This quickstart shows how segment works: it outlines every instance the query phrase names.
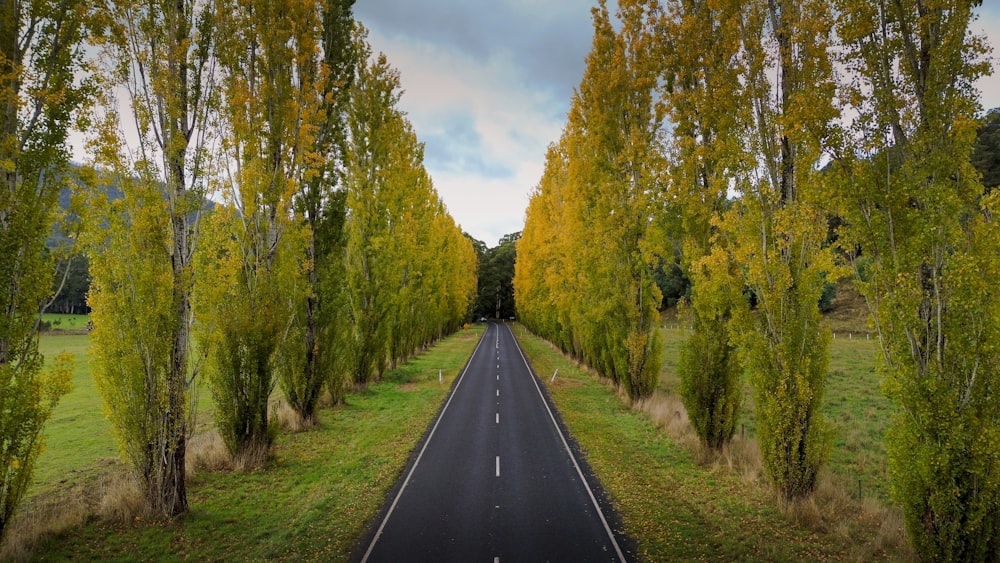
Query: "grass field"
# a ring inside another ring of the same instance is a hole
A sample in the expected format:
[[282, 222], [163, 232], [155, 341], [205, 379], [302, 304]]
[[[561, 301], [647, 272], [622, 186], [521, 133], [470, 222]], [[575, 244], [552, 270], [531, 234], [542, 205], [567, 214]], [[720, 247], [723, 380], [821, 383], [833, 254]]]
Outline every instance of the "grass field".
[[[346, 406], [320, 411], [320, 425], [309, 432], [278, 434], [273, 463], [265, 470], [243, 473], [226, 471], [199, 473], [187, 482], [191, 513], [169, 522], [145, 522], [111, 523], [91, 519], [84, 525], [43, 540], [33, 554], [39, 559], [130, 560], [192, 559], [203, 560], [289, 559], [304, 560], [346, 560], [376, 514], [387, 493], [402, 470], [410, 454], [445, 398], [451, 384], [470, 355], [482, 330], [478, 328], [458, 332], [362, 392], [350, 395]], [[94, 395], [92, 388], [78, 387], [73, 393]], [[52, 444], [59, 443], [61, 431], [53, 431]], [[443, 371], [444, 383], [438, 383], [438, 370]]]
[[45, 428], [46, 446], [36, 463], [33, 488], [29, 491], [29, 497], [38, 494], [49, 494], [101, 473], [109, 460], [117, 458], [118, 452], [108, 423], [102, 411], [102, 402], [91, 376], [88, 356], [89, 340], [88, 335], [56, 335], [48, 334], [40, 337], [39, 349], [48, 360], [63, 352], [71, 353], [74, 361], [72, 388], [59, 402]]
[[543, 378], [568, 427], [622, 515], [627, 532], [637, 541], [643, 561], [704, 560], [769, 560], [884, 559], [892, 556], [891, 549], [879, 543], [880, 526], [875, 513], [843, 513], [843, 521], [835, 525], [806, 526], [777, 508], [776, 500], [766, 489], [735, 474], [699, 465], [685, 448], [677, 444], [645, 414], [629, 409], [610, 387], [579, 368], [544, 341], [518, 331], [519, 338], [537, 373], [548, 374], [559, 368], [556, 382]]
[[[853, 495], [858, 496], [859, 481], [862, 494], [872, 496], [888, 503], [887, 469], [884, 436], [892, 417], [892, 405], [880, 388], [880, 379], [875, 370], [876, 356], [879, 352], [877, 342], [861, 336], [849, 339], [840, 335], [831, 342], [829, 372], [822, 411], [835, 433], [829, 468], [849, 485]], [[685, 334], [682, 329], [666, 328], [659, 331], [664, 344], [664, 362], [661, 369], [660, 390], [670, 394], [678, 394], [679, 384], [676, 369], [676, 355]], [[752, 389], [746, 385], [740, 427], [749, 439], [755, 437], [756, 421]]]
[[74, 331], [79, 331], [86, 330], [89, 319], [89, 315], [58, 314], [56, 313], [42, 313], [42, 321], [46, 323], [51, 327], [50, 330], [55, 331], [67, 330]]

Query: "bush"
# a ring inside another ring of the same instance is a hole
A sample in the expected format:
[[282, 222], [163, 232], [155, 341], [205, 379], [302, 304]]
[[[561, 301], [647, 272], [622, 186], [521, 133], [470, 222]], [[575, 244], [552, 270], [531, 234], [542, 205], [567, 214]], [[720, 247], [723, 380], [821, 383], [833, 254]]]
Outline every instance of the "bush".
[[819, 301], [819, 310], [824, 313], [829, 312], [833, 309], [833, 301], [837, 294], [837, 288], [835, 283], [827, 282], [824, 286], [821, 293]]
[[680, 393], [692, 425], [702, 442], [711, 449], [719, 449], [731, 440], [735, 432], [742, 396], [741, 374], [735, 351], [730, 344], [724, 322], [720, 320], [697, 320], [692, 334], [682, 345], [678, 367], [680, 382]]

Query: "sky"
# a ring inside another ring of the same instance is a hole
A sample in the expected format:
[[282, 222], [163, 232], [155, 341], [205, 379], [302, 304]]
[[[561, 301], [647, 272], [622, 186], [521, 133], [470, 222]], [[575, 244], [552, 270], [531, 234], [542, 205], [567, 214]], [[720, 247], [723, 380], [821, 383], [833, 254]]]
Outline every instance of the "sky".
[[[357, 0], [354, 16], [366, 25], [374, 52], [385, 52], [390, 63], [399, 70], [404, 93], [400, 105], [426, 147], [424, 163], [450, 213], [466, 232], [492, 248], [503, 235], [521, 230], [530, 193], [541, 178], [547, 145], [557, 140], [564, 126], [573, 89], [580, 83], [592, 37], [590, 9], [597, 1], [581, 0]], [[986, 0], [974, 29], [987, 35], [995, 46], [994, 64], [1000, 72], [1000, 1]], [[983, 108], [1000, 107], [1000, 74], [980, 81]]]

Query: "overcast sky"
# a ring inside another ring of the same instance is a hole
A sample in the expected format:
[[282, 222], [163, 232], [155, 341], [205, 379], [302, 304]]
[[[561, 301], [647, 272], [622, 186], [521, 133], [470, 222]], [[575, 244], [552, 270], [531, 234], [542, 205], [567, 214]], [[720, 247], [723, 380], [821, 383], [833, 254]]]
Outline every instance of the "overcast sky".
[[[590, 10], [593, 0], [360, 0], [355, 5], [355, 16], [368, 27], [373, 50], [385, 52], [391, 64], [400, 70], [404, 94], [400, 103], [425, 145], [425, 165], [448, 209], [464, 230], [492, 248], [504, 234], [522, 230], [529, 193], [542, 176], [546, 146], [557, 140], [565, 121], [571, 95], [581, 78], [592, 35]], [[1000, 2], [987, 0], [975, 27], [987, 32], [993, 44], [1000, 44]], [[1000, 107], [1000, 78], [994, 76], [982, 82], [984, 108]]]

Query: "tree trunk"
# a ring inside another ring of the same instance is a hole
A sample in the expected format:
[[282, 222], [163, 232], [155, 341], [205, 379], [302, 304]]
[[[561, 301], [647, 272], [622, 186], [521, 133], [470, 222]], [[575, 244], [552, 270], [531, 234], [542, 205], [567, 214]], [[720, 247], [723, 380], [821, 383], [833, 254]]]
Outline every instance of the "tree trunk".
[[181, 98], [166, 119], [168, 123], [163, 148], [166, 160], [167, 188], [170, 192], [170, 208], [173, 243], [172, 254], [173, 296], [176, 318], [172, 345], [170, 370], [167, 383], [169, 397], [164, 429], [167, 446], [161, 461], [162, 483], [161, 500], [165, 514], [172, 516], [186, 512], [188, 508], [185, 480], [187, 377], [190, 307], [188, 219], [185, 160], [189, 140], [187, 131], [188, 117], [187, 99], [188, 85], [186, 51], [183, 47], [189, 39], [189, 30], [185, 20], [185, 0], [176, 0], [172, 5], [174, 13], [168, 15], [167, 20], [175, 24], [173, 53], [182, 53], [179, 60], [172, 61], [168, 66], [171, 80], [177, 87]]

